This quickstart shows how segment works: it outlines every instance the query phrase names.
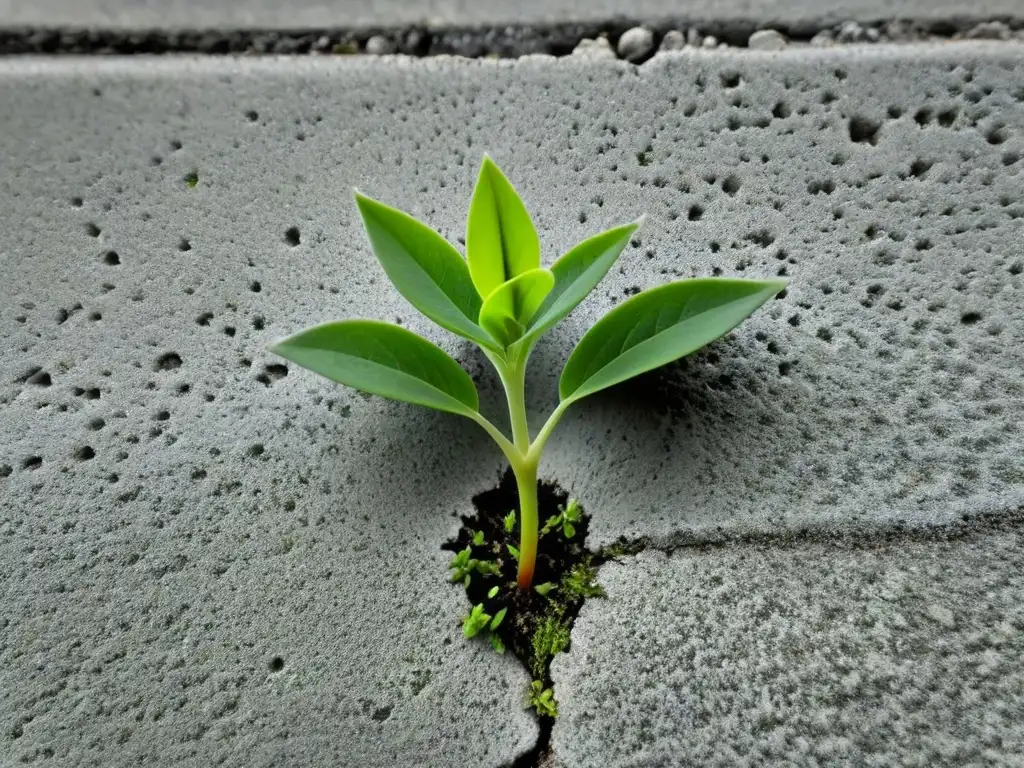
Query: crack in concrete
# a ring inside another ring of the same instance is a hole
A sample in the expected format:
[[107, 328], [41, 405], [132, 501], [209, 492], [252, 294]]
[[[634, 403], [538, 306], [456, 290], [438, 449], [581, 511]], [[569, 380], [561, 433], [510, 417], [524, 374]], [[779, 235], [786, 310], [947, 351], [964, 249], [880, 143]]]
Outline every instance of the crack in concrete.
[[[651, 550], [670, 555], [681, 550], [714, 551], [730, 546], [745, 546], [778, 548], [821, 544], [865, 549], [878, 544], [891, 545], [903, 542], [930, 542], [959, 540], [988, 533], [1009, 531], [1024, 527], [1024, 506], [1009, 514], [989, 513], [961, 518], [959, 522], [910, 526], [897, 525], [847, 530], [803, 529], [784, 532], [753, 532], [737, 534], [722, 533], [716, 537], [684, 532], [658, 541], [644, 538], [632, 540], [622, 539], [593, 553], [592, 564], [598, 571], [604, 564]], [[508, 768], [541, 768], [550, 756], [553, 722], [552, 718], [539, 718], [540, 733], [534, 747], [511, 764]], [[584, 597], [580, 610], [588, 601]]]
[[[418, 57], [456, 55], [472, 58], [496, 57], [515, 58], [532, 54], [568, 56], [581, 41], [604, 36], [614, 47], [625, 31], [642, 25], [653, 33], [653, 47], [636, 62], [651, 58], [669, 30], [699, 29], [701, 35], [736, 48], [746, 48], [752, 32], [771, 27], [796, 43], [808, 43], [819, 33], [837, 30], [841, 25], [819, 21], [768, 25], [759, 22], [678, 17], [653, 21], [615, 17], [603, 21], [500, 25], [492, 27], [344, 27], [288, 29], [88, 29], [64, 27], [0, 27], [0, 55], [160, 55], [182, 53], [213, 55], [251, 54], [258, 55], [347, 55], [394, 53]], [[895, 18], [856, 23], [859, 28], [876, 31], [872, 42], [914, 42], [960, 38], [981, 23], [999, 23], [1017, 32], [1024, 28], [1024, 13], [1017, 17], [960, 17], [927, 21]], [[843, 41], [841, 37], [830, 42], [835, 46], [863, 40]]]

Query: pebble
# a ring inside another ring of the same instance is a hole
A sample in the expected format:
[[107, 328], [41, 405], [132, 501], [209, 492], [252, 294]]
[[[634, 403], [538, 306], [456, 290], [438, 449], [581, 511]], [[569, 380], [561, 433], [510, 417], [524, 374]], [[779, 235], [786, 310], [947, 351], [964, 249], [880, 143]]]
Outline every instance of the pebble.
[[681, 50], [688, 44], [682, 32], [678, 30], [669, 30], [664, 36], [660, 45], [659, 51], [670, 51]]
[[854, 21], [847, 21], [840, 25], [836, 38], [841, 43], [850, 43], [859, 42], [864, 39], [864, 30], [858, 22]]
[[712, 35], [708, 35], [710, 36], [705, 37], [702, 44], [703, 47], [709, 49], [715, 48], [718, 46], [718, 42], [717, 38]]
[[686, 35], [686, 41], [688, 45], [695, 46], [701, 45], [702, 41], [702, 36], [698, 29], [694, 28], [688, 28]]
[[778, 31], [771, 29], [757, 30], [751, 34], [748, 40], [748, 47], [753, 50], [770, 51], [776, 51], [784, 49], [788, 44], [787, 38]]
[[834, 39], [830, 31], [822, 30], [813, 36], [810, 41], [810, 45], [817, 47], [826, 47], [834, 44]]
[[390, 40], [380, 35], [374, 35], [367, 40], [365, 46], [365, 52], [370, 55], [386, 55], [394, 52], [394, 47]]
[[981, 22], [966, 32], [964, 36], [967, 39], [998, 40], [1008, 40], [1011, 36], [1011, 30], [1009, 26], [1003, 22], [999, 21]]
[[648, 55], [654, 49], [654, 39], [653, 32], [645, 27], [633, 27], [623, 33], [618, 42], [617, 50], [620, 57], [632, 62], [638, 61]]
[[604, 36], [594, 39], [585, 38], [573, 49], [573, 55], [589, 59], [617, 59], [616, 55], [609, 42]]

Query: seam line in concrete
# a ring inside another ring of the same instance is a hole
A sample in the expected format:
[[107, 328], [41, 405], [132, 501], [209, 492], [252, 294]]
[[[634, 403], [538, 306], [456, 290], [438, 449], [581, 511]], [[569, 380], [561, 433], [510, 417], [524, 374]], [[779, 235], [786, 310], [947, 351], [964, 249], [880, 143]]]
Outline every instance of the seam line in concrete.
[[[1024, 12], [1018, 17], [962, 17], [936, 20], [882, 19], [868, 23], [853, 23], [861, 33], [842, 36], [843, 24], [807, 23], [766, 24], [753, 22], [676, 18], [653, 22], [619, 17], [601, 21], [465, 27], [404, 26], [400, 27], [343, 27], [292, 29], [91, 29], [64, 27], [0, 27], [0, 56], [36, 54], [59, 55], [124, 55], [194, 53], [209, 55], [300, 55], [313, 54], [346, 55], [393, 53], [419, 57], [457, 55], [472, 58], [492, 57], [513, 58], [534, 54], [567, 56], [584, 40], [606, 38], [613, 52], [624, 33], [635, 27], [644, 27], [651, 32], [650, 50], [629, 59], [638, 64], [655, 54], [669, 32], [693, 30], [709, 48], [725, 44], [733, 48], [747, 48], [751, 33], [770, 28], [782, 34], [789, 42], [807, 46], [821, 34], [830, 35], [829, 45], [869, 44], [982, 39], [1022, 42]], [[1018, 35], [1016, 40], [976, 29], [995, 24], [1001, 32]]]

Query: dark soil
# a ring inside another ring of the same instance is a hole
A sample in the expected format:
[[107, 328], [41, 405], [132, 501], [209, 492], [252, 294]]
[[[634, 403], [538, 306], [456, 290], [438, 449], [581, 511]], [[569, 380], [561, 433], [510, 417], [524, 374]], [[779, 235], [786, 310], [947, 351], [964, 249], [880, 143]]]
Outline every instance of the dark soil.
[[[551, 685], [548, 669], [552, 655], [544, 651], [551, 645], [536, 637], [538, 632], [545, 625], [559, 636], [563, 627], [566, 639], [586, 596], [596, 596], [599, 590], [593, 583], [596, 556], [585, 548], [589, 518], [584, 513], [576, 524], [574, 536], [569, 540], [557, 528], [540, 537], [533, 585], [552, 583], [556, 585], [545, 597], [534, 589], [520, 590], [517, 585], [517, 560], [508, 552], [507, 545], [519, 546], [519, 519], [511, 534], [504, 530], [504, 517], [512, 510], [518, 510], [518, 498], [515, 480], [511, 470], [506, 470], [497, 488], [474, 496], [475, 516], [463, 518], [464, 524], [456, 539], [445, 544], [443, 548], [457, 553], [470, 545], [473, 558], [498, 562], [499, 575], [485, 576], [474, 573], [466, 592], [472, 605], [483, 604], [487, 613], [493, 616], [502, 608], [507, 608], [505, 619], [495, 632], [509, 651], [522, 661], [534, 679], [542, 680], [546, 688]], [[568, 494], [552, 483], [540, 482], [538, 490], [539, 528], [568, 502]], [[483, 531], [484, 543], [481, 547], [472, 545], [473, 533]], [[498, 595], [489, 599], [488, 592], [495, 586], [499, 587]], [[566, 577], [574, 572], [578, 578], [568, 583]]]

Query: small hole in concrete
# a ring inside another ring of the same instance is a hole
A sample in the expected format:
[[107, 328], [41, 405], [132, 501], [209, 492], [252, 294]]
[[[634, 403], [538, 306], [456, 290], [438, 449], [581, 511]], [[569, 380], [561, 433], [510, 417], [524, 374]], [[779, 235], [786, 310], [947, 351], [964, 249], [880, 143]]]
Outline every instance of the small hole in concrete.
[[86, 226], [86, 231], [89, 236], [94, 238], [98, 238], [101, 233], [101, 229], [94, 223], [88, 223]]
[[51, 386], [52, 382], [51, 376], [47, 371], [39, 370], [27, 378], [27, 383], [37, 386], [43, 387], [47, 387]]
[[273, 656], [275, 657], [271, 658], [268, 664], [269, 669], [273, 672], [279, 672], [284, 669], [285, 663], [282, 657], [278, 656]]
[[694, 204], [689, 208], [688, 215], [688, 219], [691, 221], [696, 221], [700, 219], [703, 215], [704, 211], [700, 205]]
[[252, 292], [257, 293], [261, 292], [261, 286], [260, 282], [256, 281], [251, 281], [249, 287]]
[[159, 371], [166, 371], [179, 368], [182, 364], [182, 358], [175, 352], [167, 352], [159, 357], [154, 364], [154, 370]]
[[967, 325], [974, 325], [982, 319], [982, 314], [976, 311], [972, 311], [962, 314], [960, 321], [961, 323]]
[[255, 122], [258, 120], [259, 116], [257, 112], [253, 110], [248, 110], [245, 114], [247, 118], [250, 122]]
[[210, 321], [213, 319], [214, 315], [212, 312], [205, 312], [197, 317], [196, 322], [198, 325], [206, 327], [210, 325]]
[[294, 226], [287, 229], [285, 233], [285, 240], [288, 245], [292, 247], [296, 247], [301, 243], [300, 229]]
[[115, 266], [121, 263], [119, 255], [114, 251], [108, 251], [103, 258], [104, 263], [111, 266]]
[[77, 459], [83, 461], [90, 460], [96, 456], [95, 452], [93, 448], [89, 446], [82, 446], [75, 454]]
[[35, 470], [42, 466], [43, 461], [41, 457], [37, 456], [32, 456], [25, 459], [22, 464], [23, 469]]
[[179, 242], [178, 246], [178, 250], [182, 252], [186, 252], [190, 251], [192, 247], [190, 242], [188, 239], [182, 238]]
[[849, 133], [851, 140], [855, 142], [866, 143], [873, 145], [877, 144], [878, 133], [882, 124], [861, 116], [854, 116], [849, 121]]

